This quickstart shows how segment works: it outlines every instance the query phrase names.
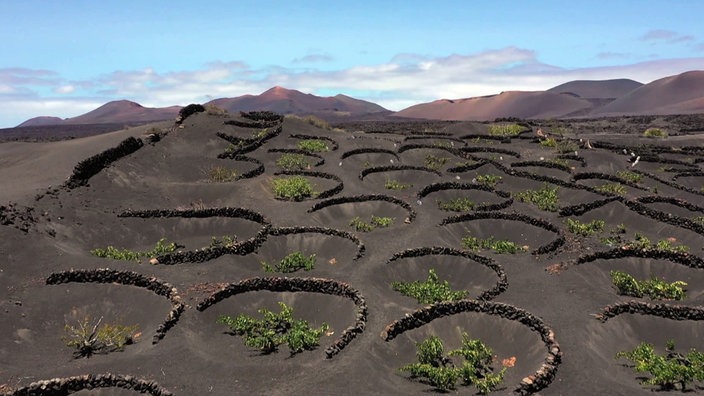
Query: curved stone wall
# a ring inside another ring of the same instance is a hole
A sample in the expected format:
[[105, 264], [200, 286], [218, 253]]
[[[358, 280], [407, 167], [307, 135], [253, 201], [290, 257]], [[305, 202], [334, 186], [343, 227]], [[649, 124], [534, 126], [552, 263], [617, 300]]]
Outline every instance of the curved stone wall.
[[316, 158], [317, 162], [311, 166], [315, 167], [322, 166], [325, 162], [324, 158], [321, 155], [304, 150], [298, 149], [278, 148], [268, 149], [267, 153], [272, 153], [296, 154], [298, 154]]
[[466, 251], [462, 251], [446, 247], [435, 246], [433, 247], [424, 247], [405, 250], [394, 254], [385, 264], [389, 264], [394, 261], [405, 258], [426, 256], [433, 255], [444, 255], [464, 257], [470, 260], [474, 261], [491, 269], [497, 274], [498, 280], [495, 286], [490, 289], [485, 291], [475, 299], [480, 300], [490, 300], [502, 293], [508, 288], [508, 283], [507, 276], [503, 268], [492, 259], [471, 253]]
[[367, 175], [375, 173], [380, 173], [392, 171], [402, 171], [407, 170], [416, 171], [420, 171], [432, 173], [438, 176], [443, 175], [439, 171], [429, 168], [420, 166], [402, 165], [390, 165], [386, 166], [374, 167], [364, 169], [360, 172], [359, 177], [360, 180], [363, 180]]
[[120, 213], [118, 217], [154, 218], [163, 217], [201, 218], [216, 217], [224, 217], [241, 218], [261, 224], [262, 228], [256, 235], [249, 239], [229, 246], [219, 246], [191, 251], [182, 251], [164, 254], [155, 258], [158, 264], [170, 265], [188, 262], [197, 263], [215, 259], [226, 254], [244, 255], [252, 252], [263, 243], [271, 224], [260, 213], [244, 208], [223, 207], [217, 208], [178, 210], [159, 209], [134, 211], [130, 210]]
[[514, 391], [523, 394], [529, 394], [537, 392], [546, 387], [553, 381], [562, 357], [560, 347], [556, 340], [554, 331], [541, 319], [522, 309], [507, 304], [494, 302], [473, 300], [462, 300], [455, 302], [440, 302], [418, 310], [410, 314], [406, 314], [404, 318], [397, 320], [388, 325], [381, 334], [382, 339], [389, 341], [406, 331], [420, 327], [438, 318], [453, 315], [464, 312], [478, 312], [498, 316], [510, 320], [517, 321], [539, 334], [547, 350], [547, 355], [541, 367], [532, 375], [523, 379], [520, 384], [515, 387]]
[[297, 134], [292, 134], [288, 136], [291, 138], [302, 140], [309, 140], [307, 139], [316, 140], [324, 140], [330, 142], [332, 147], [331, 146], [330, 151], [334, 151], [338, 150], [339, 146], [337, 142], [331, 138], [326, 136], [313, 135]]
[[420, 190], [417, 194], [418, 199], [421, 200], [426, 196], [434, 192], [448, 190], [474, 190], [494, 193], [506, 201], [496, 204], [480, 204], [476, 206], [475, 210], [480, 211], [492, 211], [505, 209], [513, 204], [513, 199], [510, 193], [498, 190], [488, 186], [477, 184], [450, 182], [443, 182], [439, 183], [434, 183], [427, 186]]
[[397, 153], [395, 151], [386, 149], [378, 148], [360, 148], [352, 150], [346, 152], [341, 155], [340, 160], [343, 160], [351, 156], [362, 154], [369, 154], [378, 153], [391, 155], [395, 157], [398, 162], [400, 160]]
[[29, 385], [15, 390], [7, 395], [14, 396], [51, 396], [66, 395], [83, 390], [91, 390], [97, 388], [119, 388], [126, 389], [141, 393], [146, 393], [155, 396], [171, 396], [174, 394], [163, 388], [154, 381], [141, 379], [126, 375], [104, 373], [106, 374], [91, 374], [33, 382]]
[[598, 252], [579, 257], [574, 264], [581, 264], [591, 262], [599, 259], [603, 259], [607, 260], [628, 257], [632, 257], [656, 259], [662, 259], [681, 264], [688, 267], [701, 269], [704, 268], [704, 260], [698, 257], [688, 253], [682, 253], [652, 249], [632, 249], [617, 248], [606, 251]]
[[112, 163], [124, 157], [133, 153], [142, 147], [144, 143], [141, 139], [130, 137], [121, 142], [118, 146], [106, 150], [96, 155], [90, 157], [78, 163], [73, 170], [72, 174], [64, 184], [67, 188], [71, 189], [86, 185], [89, 179], [104, 169]]
[[176, 288], [169, 284], [160, 280], [155, 277], [148, 277], [137, 272], [127, 271], [112, 270], [108, 268], [100, 269], [72, 270], [54, 273], [47, 277], [46, 282], [47, 285], [54, 285], [68, 283], [113, 283], [144, 288], [168, 299], [172, 303], [172, 308], [164, 321], [157, 329], [152, 341], [153, 344], [158, 343], [165, 335], [168, 330], [176, 324], [185, 308], [185, 304], [183, 304]]
[[605, 306], [599, 313], [594, 315], [596, 319], [605, 322], [612, 318], [622, 314], [636, 314], [656, 316], [673, 320], [693, 320], [697, 321], [704, 320], [704, 308], [698, 306], [694, 307], [690, 306], [674, 305], [662, 303], [658, 304], [632, 300], [631, 301]]
[[310, 292], [340, 296], [352, 300], [356, 306], [355, 321], [354, 325], [347, 327], [338, 338], [329, 346], [325, 350], [326, 357], [331, 358], [337, 354], [343, 349], [355, 338], [363, 332], [366, 326], [367, 314], [367, 306], [366, 301], [359, 291], [351, 287], [347, 284], [330, 279], [318, 278], [265, 277], [267, 278], [253, 278], [230, 284], [201, 301], [196, 307], [197, 311], [202, 311], [226, 298], [239, 294], [254, 291], [264, 290], [280, 292]]

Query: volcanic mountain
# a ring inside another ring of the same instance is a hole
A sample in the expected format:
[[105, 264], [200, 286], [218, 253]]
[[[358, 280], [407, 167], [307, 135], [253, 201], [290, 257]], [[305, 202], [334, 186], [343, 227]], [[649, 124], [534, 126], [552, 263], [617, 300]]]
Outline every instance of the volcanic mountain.
[[388, 110], [376, 104], [366, 101], [360, 100], [341, 94], [331, 97], [322, 97], [284, 88], [278, 85], [258, 95], [245, 95], [237, 97], [216, 99], [207, 103], [215, 105], [232, 113], [240, 111], [251, 111], [266, 110], [284, 114], [347, 115], [355, 115], [388, 112]]
[[84, 124], [111, 124], [134, 123], [143, 123], [168, 120], [174, 119], [182, 106], [173, 106], [161, 108], [151, 108], [142, 106], [138, 103], [127, 100], [110, 101], [96, 109], [82, 115], [66, 119], [62, 119], [58, 117], [41, 116], [30, 119], [17, 126], [20, 127], [56, 125], [70, 124], [71, 125]]

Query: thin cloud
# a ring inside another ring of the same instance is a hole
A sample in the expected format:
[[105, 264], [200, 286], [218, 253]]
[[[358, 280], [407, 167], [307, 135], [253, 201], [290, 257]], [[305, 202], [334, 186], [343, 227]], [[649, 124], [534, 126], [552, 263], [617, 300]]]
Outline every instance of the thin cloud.
[[695, 40], [695, 37], [690, 35], [682, 35], [674, 31], [669, 30], [657, 29], [653, 29], [655, 30], [650, 30], [640, 37], [640, 40], [648, 42], [660, 42], [673, 43], [690, 42]]
[[296, 58], [291, 62], [294, 64], [303, 64], [322, 63], [326, 63], [331, 62], [335, 59], [331, 56], [326, 54], [310, 54], [300, 58]]
[[624, 59], [630, 58], [629, 57], [629, 55], [625, 53], [617, 52], [613, 52], [608, 51], [604, 52], [601, 52], [596, 55], [596, 58], [602, 60]]

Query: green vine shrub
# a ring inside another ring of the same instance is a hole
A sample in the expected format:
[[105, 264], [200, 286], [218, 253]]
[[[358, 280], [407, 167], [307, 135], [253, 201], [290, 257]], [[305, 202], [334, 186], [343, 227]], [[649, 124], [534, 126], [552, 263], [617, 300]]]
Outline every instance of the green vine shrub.
[[468, 292], [465, 290], [456, 291], [452, 290], [447, 280], [440, 281], [434, 269], [430, 269], [427, 280], [425, 281], [401, 282], [392, 282], [391, 287], [395, 290], [406, 296], [414, 298], [421, 304], [430, 304], [445, 301], [457, 301], [466, 298]]
[[461, 212], [474, 210], [476, 204], [468, 198], [464, 197], [460, 197], [458, 198], [452, 199], [444, 201], [445, 200], [438, 200], [437, 203], [439, 209], [445, 211]]
[[299, 149], [311, 152], [326, 152], [330, 150], [327, 144], [324, 140], [316, 139], [307, 139], [299, 141], [297, 145]]
[[273, 266], [263, 261], [262, 260], [261, 264], [265, 272], [275, 272], [290, 273], [295, 272], [301, 269], [305, 271], [313, 270], [316, 263], [316, 255], [314, 254], [307, 257], [299, 251], [287, 255], [278, 263]]
[[436, 336], [430, 336], [422, 342], [416, 344], [418, 362], [405, 365], [400, 368], [401, 371], [409, 372], [412, 379], [418, 379], [442, 391], [454, 390], [457, 383], [460, 379], [464, 386], [475, 386], [480, 394], [486, 395], [502, 386], [504, 376], [507, 369], [515, 364], [515, 358], [505, 359], [503, 363], [503, 368], [498, 372], [494, 372], [493, 365], [494, 358], [493, 351], [478, 339], [471, 339], [467, 333], [462, 333], [462, 345], [460, 349], [452, 350], [445, 355], [442, 340]]
[[462, 248], [476, 252], [482, 249], [489, 249], [499, 254], [514, 254], [521, 251], [527, 250], [526, 247], [520, 246], [514, 242], [506, 240], [496, 240], [493, 236], [486, 239], [483, 239], [469, 235], [461, 239]]
[[629, 274], [619, 271], [611, 271], [610, 274], [614, 285], [618, 290], [618, 294], [640, 298], [646, 296], [655, 300], [680, 300], [684, 299], [686, 295], [685, 290], [687, 283], [682, 281], [677, 281], [670, 283], [654, 276], [650, 279], [642, 281], [637, 280]]
[[286, 153], [281, 156], [276, 162], [277, 166], [287, 171], [298, 171], [303, 170], [310, 169], [311, 165], [308, 159], [305, 155], [301, 154], [291, 153]]
[[656, 353], [652, 344], [643, 342], [631, 351], [621, 351], [617, 353], [616, 358], [624, 358], [632, 362], [634, 370], [638, 373], [645, 373], [650, 376], [643, 378], [642, 383], [646, 385], [657, 385], [662, 390], [674, 390], [679, 388], [682, 392], [687, 390], [687, 384], [697, 381], [704, 381], [704, 353], [691, 349], [686, 355], [675, 351], [675, 342], [671, 340], [666, 343], [666, 353], [662, 355]]
[[552, 212], [556, 212], [558, 209], [558, 187], [551, 188], [546, 182], [539, 190], [527, 190], [523, 192], [519, 192], [515, 194], [516, 199], [536, 205], [539, 209]]
[[329, 330], [329, 326], [324, 322], [319, 328], [311, 328], [307, 321], [293, 318], [293, 308], [279, 301], [281, 311], [276, 313], [264, 308], [258, 311], [263, 318], [259, 319], [243, 314], [233, 318], [224, 314], [218, 318], [218, 323], [227, 325], [233, 334], [244, 337], [244, 343], [247, 347], [258, 350], [264, 354], [269, 354], [277, 351], [281, 345], [287, 345], [292, 356], [305, 350], [314, 350], [319, 344], [320, 338]]
[[276, 197], [284, 200], [299, 201], [303, 200], [303, 199], [317, 195], [311, 182], [303, 176], [292, 176], [294, 177], [280, 178], [276, 178], [272, 180], [272, 187]]
[[574, 220], [569, 218], [566, 221], [568, 228], [569, 232], [580, 235], [580, 236], [587, 237], [599, 232], [603, 231], [605, 224], [604, 220], [593, 220], [588, 223], [583, 223], [578, 220]]
[[106, 249], [97, 248], [90, 251], [90, 253], [98, 257], [129, 261], [139, 261], [143, 258], [153, 258], [168, 253], [173, 252], [177, 249], [177, 245], [173, 242], [170, 243], [166, 242], [166, 238], [163, 238], [158, 241], [153, 249], [149, 251], [143, 252], [134, 251], [126, 249], [119, 249], [109, 245]]

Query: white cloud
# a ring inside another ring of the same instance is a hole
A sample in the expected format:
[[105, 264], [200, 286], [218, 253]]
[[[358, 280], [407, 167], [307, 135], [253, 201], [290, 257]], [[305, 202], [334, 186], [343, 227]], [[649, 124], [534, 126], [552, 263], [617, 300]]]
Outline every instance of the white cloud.
[[337, 92], [372, 101], [392, 110], [399, 110], [414, 104], [443, 98], [452, 99], [493, 94], [510, 90], [544, 90], [568, 81], [580, 79], [593, 80], [628, 78], [645, 83], [667, 76], [704, 67], [704, 58], [671, 59], [610, 66], [570, 69], [542, 63], [534, 51], [513, 47], [509, 47], [470, 54], [454, 54], [442, 57], [431, 57], [414, 54], [401, 54], [382, 64], [363, 65], [332, 71], [323, 71], [312, 68], [301, 69], [272, 66], [262, 69], [254, 69], [243, 62], [211, 62], [199, 69], [162, 73], [151, 68], [115, 71], [86, 81], [67, 81], [51, 71], [22, 69], [0, 69], [0, 126], [16, 125], [28, 118], [41, 115], [53, 115], [63, 117], [79, 115], [111, 100], [129, 99], [151, 107], [157, 107], [206, 102], [214, 98], [239, 96], [246, 94], [258, 94], [276, 85], [315, 94]]

